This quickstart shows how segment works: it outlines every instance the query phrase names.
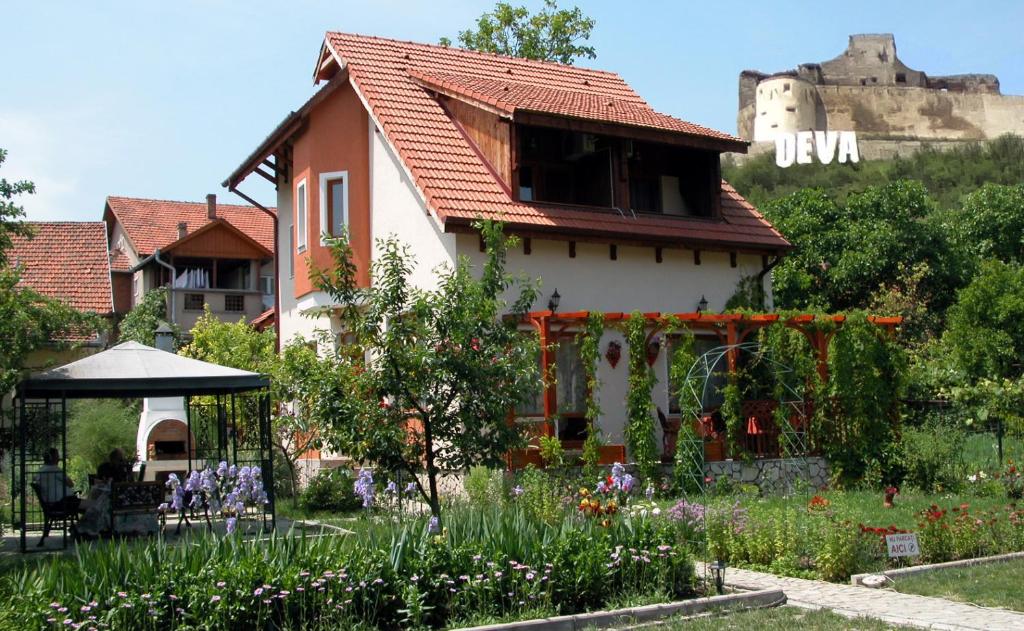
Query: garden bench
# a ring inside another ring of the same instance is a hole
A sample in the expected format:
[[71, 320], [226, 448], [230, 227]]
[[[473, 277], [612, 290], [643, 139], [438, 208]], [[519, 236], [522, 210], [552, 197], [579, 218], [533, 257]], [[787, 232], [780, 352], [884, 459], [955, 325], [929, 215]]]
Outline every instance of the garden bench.
[[110, 505], [110, 525], [112, 532], [117, 532], [117, 517], [125, 517], [150, 514], [162, 517], [158, 509], [165, 500], [165, 487], [161, 482], [127, 482], [115, 483], [111, 485]]

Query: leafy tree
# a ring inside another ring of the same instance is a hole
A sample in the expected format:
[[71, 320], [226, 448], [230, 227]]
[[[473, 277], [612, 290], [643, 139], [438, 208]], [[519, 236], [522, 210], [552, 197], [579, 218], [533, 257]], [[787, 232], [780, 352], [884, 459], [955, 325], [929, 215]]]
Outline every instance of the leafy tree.
[[[11, 236], [32, 237], [31, 227], [20, 219], [25, 216], [23, 208], [14, 201], [15, 196], [26, 194], [35, 194], [35, 185], [29, 181], [8, 182], [5, 178], [0, 178], [0, 267], [8, 266], [7, 252], [12, 245]], [[0, 168], [6, 159], [7, 153], [4, 149], [0, 149]]]
[[309, 424], [305, 416], [295, 413], [295, 404], [304, 405], [311, 385], [316, 380], [317, 354], [301, 339], [285, 347], [279, 356], [275, 351], [276, 336], [272, 329], [258, 331], [242, 317], [236, 322], [222, 321], [212, 314], [207, 307], [191, 331], [192, 341], [178, 352], [184, 356], [239, 369], [269, 375], [271, 380], [272, 418], [272, 441], [288, 470], [289, 488], [294, 494], [298, 484], [297, 460], [308, 450], [319, 446], [319, 436]]
[[972, 282], [957, 294], [957, 302], [949, 310], [948, 325], [942, 340], [944, 348], [968, 383], [982, 378], [991, 379], [1018, 378], [1022, 376], [1021, 359], [1024, 354], [1024, 267], [997, 261], [982, 262], [979, 272]]
[[763, 206], [766, 216], [797, 248], [774, 271], [773, 282], [776, 304], [782, 308], [815, 309], [838, 311], [865, 307], [878, 287], [898, 283], [902, 269], [928, 263], [928, 277], [921, 279], [921, 286], [936, 296], [945, 296], [958, 282], [956, 260], [949, 255], [940, 226], [925, 220], [933, 206], [923, 186], [916, 182], [898, 181], [879, 187], [872, 187], [848, 197], [845, 204], [840, 204], [820, 189], [805, 189]]
[[[4, 347], [0, 357], [0, 395], [11, 390], [20, 376], [26, 359], [32, 352], [47, 345], [60, 347], [70, 344], [69, 339], [101, 332], [105, 328], [102, 320], [94, 314], [82, 313], [59, 301], [48, 298], [21, 284], [19, 269], [10, 266], [7, 255], [12, 245], [12, 236], [31, 238], [32, 232], [29, 225], [23, 221], [24, 209], [14, 199], [18, 195], [35, 193], [35, 186], [29, 181], [10, 182], [0, 177], [0, 337]], [[0, 148], [0, 166], [4, 161], [7, 153]]]
[[[372, 266], [370, 287], [359, 285], [352, 250], [345, 239], [332, 241], [334, 270], [313, 270], [312, 281], [339, 306], [342, 328], [352, 339], [339, 342], [339, 351], [327, 358], [308, 411], [330, 447], [361, 462], [368, 461], [385, 470], [408, 472], [435, 516], [441, 515], [437, 478], [442, 471], [461, 470], [477, 465], [498, 466], [508, 450], [526, 442], [519, 428], [509, 421], [509, 413], [534, 392], [538, 375], [536, 340], [518, 331], [517, 320], [537, 300], [536, 286], [524, 279], [514, 279], [504, 271], [508, 244], [498, 223], [478, 223], [488, 253], [480, 278], [476, 278], [467, 258], [460, 259], [454, 268], [438, 268], [436, 290], [419, 289], [410, 283], [413, 260], [410, 251], [393, 239], [379, 242], [380, 256]], [[505, 301], [506, 292], [515, 299], [510, 305]], [[425, 470], [425, 481], [415, 474]]]
[[129, 311], [119, 325], [120, 335], [120, 342], [131, 340], [149, 346], [155, 346], [155, 331], [161, 323], [168, 323], [173, 332], [176, 342], [181, 340], [181, 331], [177, 324], [168, 322], [167, 307], [167, 288], [159, 287], [146, 292], [142, 300]]
[[944, 215], [944, 226], [952, 241], [962, 253], [975, 260], [994, 259], [1006, 262], [1024, 263], [1024, 185], [1008, 186], [993, 184], [986, 184], [979, 189], [965, 196], [959, 209]]
[[[532, 16], [526, 6], [514, 7], [506, 2], [498, 2], [493, 11], [485, 13], [478, 18], [476, 30], [470, 29], [458, 32], [458, 42], [467, 49], [538, 60], [572, 64], [577, 57], [596, 58], [594, 47], [581, 44], [589, 39], [596, 20], [583, 14], [579, 8], [559, 9], [556, 0], [544, 0], [544, 8]], [[452, 42], [447, 38], [441, 38], [441, 45], [450, 46]]]

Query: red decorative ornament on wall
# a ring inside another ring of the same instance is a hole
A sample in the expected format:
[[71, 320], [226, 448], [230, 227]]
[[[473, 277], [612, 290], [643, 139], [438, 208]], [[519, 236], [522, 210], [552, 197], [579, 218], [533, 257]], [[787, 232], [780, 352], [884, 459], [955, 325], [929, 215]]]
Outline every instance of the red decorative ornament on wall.
[[614, 370], [621, 357], [621, 346], [619, 342], [613, 340], [608, 343], [606, 350], [605, 358]]

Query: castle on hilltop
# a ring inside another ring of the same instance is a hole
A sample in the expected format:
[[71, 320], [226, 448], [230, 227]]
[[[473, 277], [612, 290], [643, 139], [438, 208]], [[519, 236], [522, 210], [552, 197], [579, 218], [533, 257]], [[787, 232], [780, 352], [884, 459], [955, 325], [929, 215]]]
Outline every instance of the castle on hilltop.
[[818, 63], [801, 64], [794, 70], [768, 74], [753, 70], [742, 70], [739, 79], [739, 107], [737, 121], [739, 137], [756, 143], [772, 141], [778, 132], [848, 130], [857, 132], [865, 157], [888, 157], [918, 148], [923, 144], [948, 145], [993, 138], [1006, 133], [1024, 134], [1024, 97], [1001, 95], [998, 77], [990, 74], [932, 76], [909, 67], [898, 58], [893, 34], [861, 34], [850, 36], [847, 49], [835, 59]]

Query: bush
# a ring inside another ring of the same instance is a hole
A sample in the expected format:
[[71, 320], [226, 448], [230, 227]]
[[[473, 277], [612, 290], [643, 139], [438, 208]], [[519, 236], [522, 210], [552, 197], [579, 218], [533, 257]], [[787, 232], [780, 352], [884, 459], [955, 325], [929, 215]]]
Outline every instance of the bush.
[[[108, 460], [110, 452], [116, 448], [121, 448], [130, 461], [140, 456], [136, 452], [136, 442], [140, 419], [139, 411], [135, 405], [115, 399], [100, 399], [102, 400], [73, 401], [68, 412], [67, 437], [67, 457], [69, 464], [74, 463], [76, 469], [85, 473], [95, 473], [100, 464]], [[77, 484], [87, 484], [86, 479], [72, 478]]]
[[968, 468], [964, 461], [962, 451], [967, 437], [964, 431], [948, 424], [929, 422], [919, 428], [905, 428], [902, 435], [902, 465], [904, 472], [903, 485], [920, 489], [926, 493], [941, 492], [956, 492], [963, 488], [969, 473]]
[[474, 466], [469, 471], [464, 482], [464, 489], [471, 504], [480, 508], [503, 504], [508, 497], [503, 471], [480, 466]]
[[362, 500], [354, 493], [353, 486], [354, 481], [352, 471], [342, 468], [333, 468], [329, 469], [320, 469], [303, 490], [299, 497], [299, 506], [307, 512], [325, 511], [330, 512], [349, 512], [357, 510], [362, 506]]

